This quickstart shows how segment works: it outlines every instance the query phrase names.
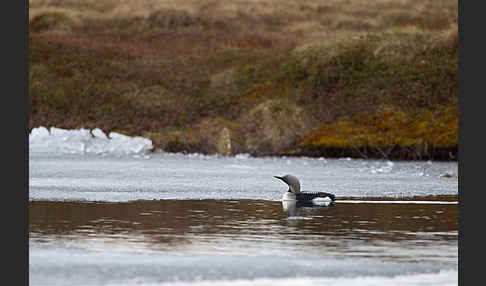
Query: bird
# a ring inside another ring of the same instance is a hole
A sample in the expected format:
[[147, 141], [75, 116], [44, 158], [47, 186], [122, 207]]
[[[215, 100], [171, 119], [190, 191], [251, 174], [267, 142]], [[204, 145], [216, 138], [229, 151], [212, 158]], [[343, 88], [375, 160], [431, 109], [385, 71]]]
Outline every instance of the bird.
[[282, 201], [295, 201], [305, 203], [326, 204], [326, 205], [334, 203], [335, 199], [335, 195], [330, 193], [324, 192], [301, 192], [300, 182], [299, 182], [298, 178], [292, 175], [288, 174], [281, 177], [279, 176], [273, 176], [276, 178], [281, 180], [288, 185], [289, 188], [287, 192], [282, 195]]

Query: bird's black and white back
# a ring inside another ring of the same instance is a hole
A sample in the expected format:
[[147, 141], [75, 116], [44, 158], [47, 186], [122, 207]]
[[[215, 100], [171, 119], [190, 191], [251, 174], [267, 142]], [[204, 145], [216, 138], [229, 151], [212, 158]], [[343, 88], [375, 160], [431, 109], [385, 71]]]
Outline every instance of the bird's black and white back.
[[335, 202], [335, 195], [330, 193], [324, 192], [301, 192], [300, 187], [300, 182], [295, 176], [291, 175], [286, 175], [282, 177], [274, 176], [274, 177], [279, 179], [286, 183], [289, 187], [288, 191], [282, 196], [282, 201], [293, 201], [306, 202], [310, 202], [318, 204], [322, 203], [323, 204], [329, 204]]
[[296, 199], [299, 201], [308, 201], [320, 198], [322, 199], [326, 199], [327, 197], [330, 201], [334, 201], [335, 199], [335, 195], [330, 193], [322, 192], [309, 192], [311, 193], [304, 192], [306, 193], [300, 192], [302, 193], [296, 194]]

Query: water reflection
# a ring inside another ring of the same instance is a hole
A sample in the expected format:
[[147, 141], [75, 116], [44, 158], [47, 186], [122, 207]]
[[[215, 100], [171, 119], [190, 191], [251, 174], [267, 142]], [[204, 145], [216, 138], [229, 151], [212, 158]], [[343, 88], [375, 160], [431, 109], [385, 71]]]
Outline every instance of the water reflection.
[[155, 200], [118, 203], [97, 203], [33, 201], [29, 203], [29, 230], [31, 242], [54, 242], [59, 240], [84, 241], [95, 239], [103, 241], [103, 248], [112, 245], [128, 244], [130, 248], [140, 247], [158, 251], [185, 250], [234, 252], [240, 250], [246, 252], [300, 252], [306, 249], [315, 254], [354, 256], [378, 255], [391, 259], [421, 259], [439, 259], [455, 262], [457, 257], [458, 205], [384, 204], [338, 204], [327, 206], [313, 206], [297, 204], [283, 204], [277, 201], [246, 200]]
[[290, 217], [302, 215], [308, 215], [314, 213], [318, 213], [318, 212], [326, 210], [333, 206], [335, 204], [325, 204], [321, 205], [317, 204], [313, 204], [312, 202], [287, 201], [282, 201], [282, 207], [284, 212]]

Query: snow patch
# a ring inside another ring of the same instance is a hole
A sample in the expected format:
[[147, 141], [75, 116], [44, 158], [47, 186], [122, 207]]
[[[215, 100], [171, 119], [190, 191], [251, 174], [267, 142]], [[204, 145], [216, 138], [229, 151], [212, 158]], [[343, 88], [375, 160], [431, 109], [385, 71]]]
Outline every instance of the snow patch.
[[99, 128], [91, 130], [87, 129], [80, 129], [68, 130], [59, 128], [51, 127], [50, 130], [44, 127], [33, 128], [29, 136], [29, 152], [48, 152], [74, 154], [103, 154], [126, 155], [132, 155], [143, 154], [149, 151], [153, 148], [151, 139], [135, 136], [133, 137], [114, 132], [110, 132], [108, 136]]

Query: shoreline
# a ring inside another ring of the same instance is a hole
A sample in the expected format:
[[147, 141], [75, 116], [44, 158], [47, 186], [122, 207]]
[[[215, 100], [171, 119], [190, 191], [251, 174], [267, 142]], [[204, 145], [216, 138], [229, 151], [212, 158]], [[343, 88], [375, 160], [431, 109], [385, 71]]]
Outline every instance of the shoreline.
[[[298, 157], [321, 158], [331, 158], [335, 159], [344, 158], [379, 160], [404, 161], [441, 161], [458, 162], [458, 146], [446, 147], [434, 147], [434, 145], [423, 144], [405, 147], [396, 145], [384, 146], [346, 146], [342, 147], [330, 146], [300, 146], [295, 143], [286, 146], [275, 146], [279, 151], [256, 149], [251, 150], [248, 146], [239, 146], [239, 148], [232, 148], [233, 142], [235, 138], [228, 137], [210, 142], [203, 140], [190, 142], [181, 137], [171, 141], [169, 137], [162, 141], [160, 137], [135, 135], [125, 132], [115, 133], [105, 132], [99, 128], [93, 129], [78, 128], [72, 129], [64, 129], [56, 127], [47, 128], [43, 126], [39, 126], [40, 129], [45, 129], [35, 133], [35, 136], [44, 136], [48, 135], [57, 137], [61, 134], [68, 134], [73, 131], [73, 136], [83, 137], [82, 140], [89, 140], [98, 138], [106, 143], [116, 138], [115, 140], [144, 140], [150, 143], [145, 150], [150, 153], [161, 152], [171, 153], [212, 155], [221, 156], [236, 156], [240, 154], [247, 154], [253, 157]], [[225, 145], [225, 148], [221, 148], [220, 145]], [[29, 135], [33, 134], [31, 129]]]
[[347, 157], [357, 159], [379, 159], [395, 161], [426, 161], [430, 160], [435, 161], [458, 161], [458, 150], [457, 146], [452, 147], [432, 148], [426, 152], [421, 149], [413, 147], [401, 147], [397, 146], [381, 147], [373, 147], [366, 146], [362, 147], [337, 148], [335, 147], [321, 148], [311, 148], [298, 152], [297, 156], [317, 157], [334, 158], [340, 158]]
[[199, 151], [192, 148], [190, 152], [186, 150], [170, 151], [159, 148], [154, 148], [151, 152], [158, 152], [158, 151], [170, 153], [194, 154], [196, 153], [208, 155], [236, 156], [239, 154], [247, 154], [253, 157], [304, 157], [315, 158], [338, 159], [344, 158], [378, 160], [403, 161], [433, 161], [454, 162], [458, 162], [458, 148], [456, 147], [436, 148], [425, 154], [420, 153], [417, 148], [407, 147], [394, 147], [392, 151], [385, 156], [383, 154], [385, 148], [368, 147], [350, 148], [339, 148], [335, 147], [323, 148], [315, 148], [304, 150], [285, 152], [244, 152], [232, 154], [209, 153]]

